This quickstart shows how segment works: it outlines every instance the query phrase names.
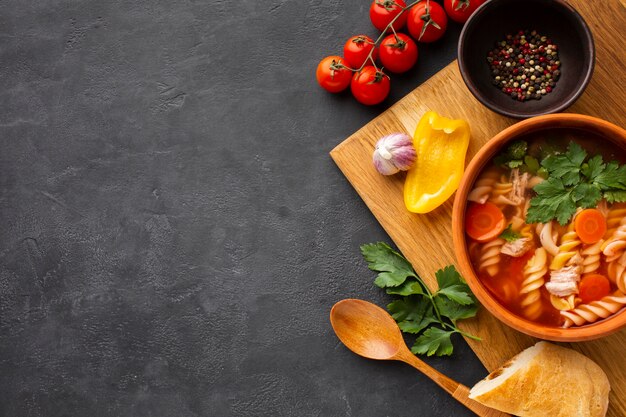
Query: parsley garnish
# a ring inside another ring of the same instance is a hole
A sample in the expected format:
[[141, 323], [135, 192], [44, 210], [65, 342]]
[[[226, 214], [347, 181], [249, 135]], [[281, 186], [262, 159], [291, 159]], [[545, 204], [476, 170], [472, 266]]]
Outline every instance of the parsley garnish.
[[617, 202], [626, 202], [626, 165], [620, 165], [615, 161], [605, 163], [601, 156], [597, 155], [587, 160], [587, 152], [580, 146], [572, 141], [564, 154], [552, 154], [542, 160], [541, 165], [548, 173], [548, 179], [535, 186], [534, 191], [538, 194], [531, 199], [526, 219], [527, 223], [545, 223], [555, 219], [562, 225], [567, 224], [578, 208], [594, 208], [603, 197], [610, 203]]
[[512, 229], [512, 224], [509, 224], [507, 228], [499, 235], [499, 239], [500, 237], [508, 242], [513, 242], [518, 239], [522, 237], [521, 234], [520, 234]]
[[468, 334], [459, 329], [456, 324], [458, 320], [473, 317], [477, 313], [478, 304], [469, 287], [455, 268], [451, 265], [439, 270], [435, 274], [439, 288], [436, 292], [431, 292], [406, 259], [387, 244], [380, 242], [361, 245], [361, 251], [371, 270], [379, 273], [374, 282], [378, 287], [386, 289], [387, 294], [402, 296], [386, 307], [403, 332], [419, 335], [410, 351], [416, 354], [438, 355], [450, 355], [454, 352], [451, 337], [455, 332], [480, 341], [479, 337]]

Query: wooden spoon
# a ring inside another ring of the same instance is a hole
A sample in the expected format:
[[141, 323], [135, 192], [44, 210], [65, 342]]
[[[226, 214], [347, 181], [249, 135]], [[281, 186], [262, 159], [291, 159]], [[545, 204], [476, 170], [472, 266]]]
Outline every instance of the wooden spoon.
[[401, 332], [394, 319], [383, 309], [371, 303], [356, 299], [345, 299], [335, 304], [331, 310], [330, 317], [331, 324], [336, 334], [346, 347], [355, 353], [366, 358], [378, 360], [395, 360], [404, 362], [412, 366], [427, 376], [464, 405], [478, 415], [484, 417], [502, 417], [510, 415], [488, 407], [468, 398], [469, 388], [442, 374], [419, 359], [410, 352], [403, 339]]

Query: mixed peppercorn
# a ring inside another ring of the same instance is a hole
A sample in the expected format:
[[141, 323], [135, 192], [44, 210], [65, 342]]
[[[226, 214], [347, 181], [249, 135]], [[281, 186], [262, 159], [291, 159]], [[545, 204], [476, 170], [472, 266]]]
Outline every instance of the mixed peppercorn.
[[487, 60], [490, 66], [493, 79], [492, 84], [515, 100], [523, 101], [534, 99], [541, 99], [543, 95], [549, 94], [555, 87], [561, 73], [561, 65], [558, 54], [558, 47], [548, 37], [540, 35], [534, 30], [520, 30], [515, 35], [508, 34], [505, 40], [496, 43], [496, 47], [488, 53]]

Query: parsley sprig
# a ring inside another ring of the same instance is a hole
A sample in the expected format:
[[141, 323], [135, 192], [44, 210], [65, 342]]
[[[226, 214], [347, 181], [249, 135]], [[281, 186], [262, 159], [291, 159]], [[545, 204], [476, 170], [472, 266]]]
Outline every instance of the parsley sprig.
[[498, 237], [503, 239], [508, 242], [513, 242], [522, 237], [522, 235], [512, 229], [512, 224], [509, 224], [507, 227]]
[[574, 142], [570, 142], [566, 153], [551, 155], [542, 160], [541, 165], [548, 173], [548, 178], [533, 188], [537, 195], [531, 199], [526, 219], [527, 223], [545, 223], [555, 219], [562, 225], [567, 224], [575, 213], [577, 208], [594, 208], [603, 197], [610, 203], [617, 202], [626, 202], [626, 165], [620, 165], [615, 161], [605, 163], [600, 154], [588, 159], [587, 151]]
[[411, 349], [412, 353], [442, 356], [453, 354], [452, 336], [456, 332], [479, 341], [479, 338], [462, 331], [457, 326], [457, 321], [475, 316], [478, 308], [478, 304], [468, 285], [464, 281], [456, 269], [451, 265], [439, 270], [435, 273], [439, 288], [436, 292], [432, 292], [414, 270], [411, 264], [399, 253], [383, 242], [361, 245], [361, 251], [371, 270], [379, 272], [374, 282], [378, 287], [386, 289], [387, 294], [402, 296], [386, 307], [403, 332], [419, 335]]

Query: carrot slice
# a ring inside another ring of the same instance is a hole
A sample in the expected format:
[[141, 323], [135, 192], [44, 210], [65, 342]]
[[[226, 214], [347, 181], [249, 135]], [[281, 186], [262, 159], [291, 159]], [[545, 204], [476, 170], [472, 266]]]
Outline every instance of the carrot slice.
[[599, 210], [595, 209], [586, 209], [577, 214], [574, 221], [575, 230], [582, 243], [591, 244], [598, 242], [605, 234], [607, 226], [605, 218]]
[[579, 285], [579, 297], [584, 304], [589, 303], [601, 299], [610, 293], [610, 282], [605, 276], [598, 274], [590, 274], [583, 277]]
[[484, 204], [474, 203], [470, 204], [466, 213], [465, 229], [469, 237], [479, 242], [486, 242], [495, 239], [501, 234], [505, 227], [505, 218], [503, 212], [493, 203], [488, 202]]

